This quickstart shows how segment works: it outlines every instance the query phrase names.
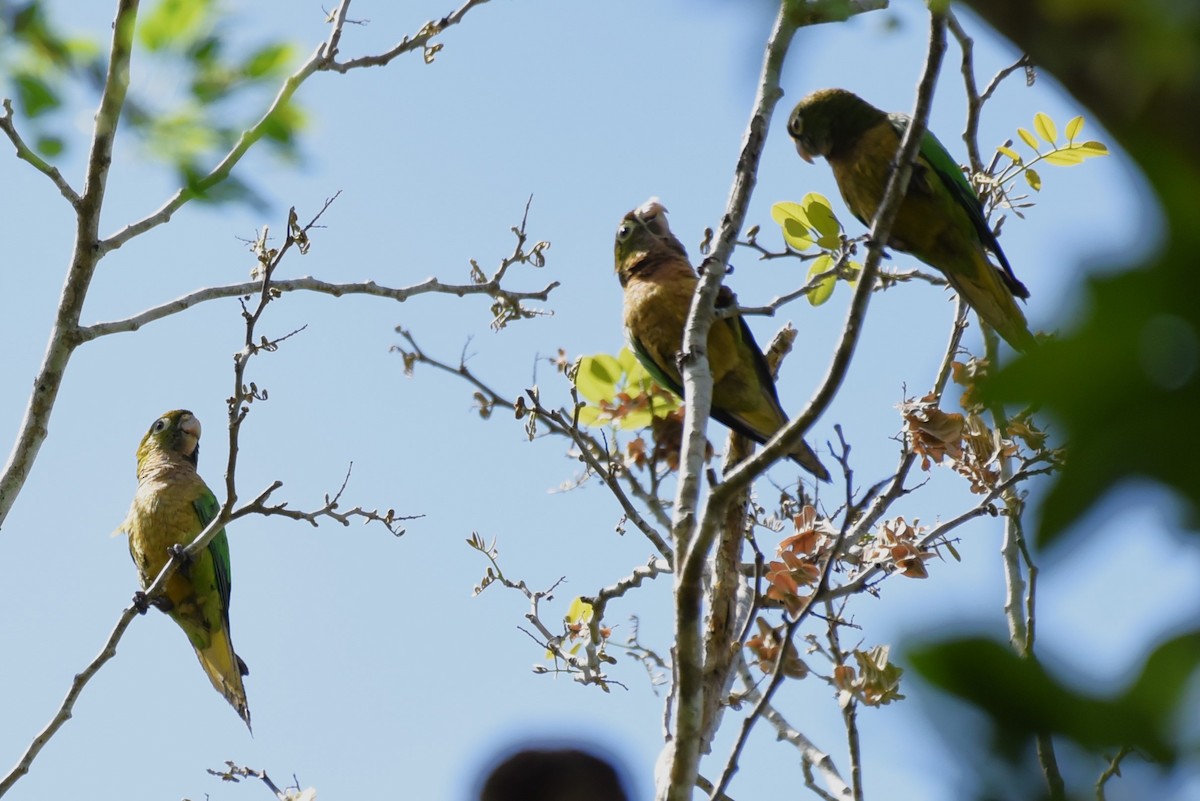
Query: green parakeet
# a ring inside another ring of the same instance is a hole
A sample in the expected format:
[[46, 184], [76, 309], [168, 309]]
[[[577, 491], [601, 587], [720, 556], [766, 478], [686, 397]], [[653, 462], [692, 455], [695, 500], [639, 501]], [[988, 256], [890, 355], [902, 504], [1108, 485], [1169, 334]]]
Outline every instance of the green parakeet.
[[[979, 199], [956, 163], [932, 133], [924, 133], [907, 191], [893, 226], [888, 245], [911, 254], [943, 273], [954, 290], [1017, 351], [1024, 351], [1036, 344], [1015, 298], [1028, 299], [1028, 289], [1016, 278], [993, 232], [987, 225]], [[870, 225], [882, 198], [909, 116], [897, 113], [887, 114], [850, 92], [839, 89], [823, 89], [809, 95], [796, 104], [787, 127], [801, 157], [810, 162], [815, 155], [827, 158], [848, 209], [865, 225]], [[990, 250], [1001, 266], [993, 266], [987, 255]]]
[[[615, 246], [615, 269], [624, 293], [624, 324], [630, 345], [637, 358], [660, 385], [681, 397], [683, 392], [677, 357], [682, 348], [684, 327], [698, 280], [684, 247], [670, 231], [666, 218], [666, 209], [654, 198], [624, 216], [617, 232]], [[781, 405], [766, 361], [742, 317], [735, 315], [715, 320], [708, 336], [707, 353], [714, 383], [711, 416], [738, 433], [763, 445], [789, 420]], [[826, 482], [831, 475], [806, 442], [799, 441], [789, 455], [796, 463]], [[717, 305], [727, 307], [733, 303], [732, 293], [725, 290]]]
[[[197, 471], [201, 422], [187, 410], [173, 410], [156, 419], [137, 449], [138, 488], [122, 528], [128, 535], [130, 551], [144, 590], [151, 584], [169, 559], [169, 547], [189, 544], [219, 512], [219, 503]], [[163, 595], [155, 601], [185, 632], [213, 686], [223, 695], [249, 727], [250, 715], [242, 678], [249, 670], [234, 650], [230, 637], [229, 607], [231, 584], [229, 545], [223, 528], [199, 555], [176, 571], [168, 581]]]

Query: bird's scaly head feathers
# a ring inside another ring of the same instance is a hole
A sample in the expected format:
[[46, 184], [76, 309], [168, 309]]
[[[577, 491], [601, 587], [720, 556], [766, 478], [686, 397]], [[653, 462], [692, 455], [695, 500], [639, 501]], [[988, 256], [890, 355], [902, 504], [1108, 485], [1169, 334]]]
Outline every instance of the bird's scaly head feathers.
[[198, 445], [201, 434], [201, 423], [189, 410], [172, 410], [161, 415], [152, 425], [141, 441], [137, 451], [137, 458], [140, 474], [143, 467], [154, 456], [169, 458], [174, 455], [178, 455], [195, 467], [198, 461]]
[[666, 218], [667, 210], [657, 198], [651, 198], [640, 206], [626, 214], [618, 228], [615, 241], [615, 268], [622, 287], [626, 285], [631, 277], [649, 271], [664, 261], [681, 261], [688, 263], [686, 249], [672, 233]]
[[795, 142], [798, 153], [805, 161], [812, 162], [813, 157], [835, 157], [853, 145], [860, 135], [881, 120], [886, 119], [886, 114], [850, 92], [842, 89], [822, 89], [809, 94], [798, 103], [792, 112], [788, 122], [788, 132]]

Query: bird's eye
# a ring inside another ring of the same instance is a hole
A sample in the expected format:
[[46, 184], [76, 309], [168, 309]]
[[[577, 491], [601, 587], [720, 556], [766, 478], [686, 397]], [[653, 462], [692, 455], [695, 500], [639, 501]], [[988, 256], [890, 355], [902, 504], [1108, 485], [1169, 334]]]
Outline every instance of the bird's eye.
[[794, 137], [800, 137], [803, 132], [803, 123], [802, 119], [799, 115], [795, 115], [789, 120], [788, 129], [789, 134]]
[[162, 431], [167, 427], [167, 422], [165, 418], [161, 418], [156, 421], [152, 428], [152, 432], [157, 433]]
[[617, 233], [617, 241], [625, 241], [631, 234], [633, 230], [633, 226], [628, 223], [624, 223], [619, 226]]

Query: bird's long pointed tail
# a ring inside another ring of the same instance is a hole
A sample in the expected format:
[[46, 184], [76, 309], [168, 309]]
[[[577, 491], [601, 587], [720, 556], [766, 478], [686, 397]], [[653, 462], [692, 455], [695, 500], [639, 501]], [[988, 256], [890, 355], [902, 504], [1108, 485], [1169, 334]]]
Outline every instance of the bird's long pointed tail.
[[249, 672], [247, 666], [234, 652], [228, 631], [213, 631], [208, 647], [195, 649], [201, 665], [215, 688], [229, 702], [251, 731], [251, 719], [242, 677]]

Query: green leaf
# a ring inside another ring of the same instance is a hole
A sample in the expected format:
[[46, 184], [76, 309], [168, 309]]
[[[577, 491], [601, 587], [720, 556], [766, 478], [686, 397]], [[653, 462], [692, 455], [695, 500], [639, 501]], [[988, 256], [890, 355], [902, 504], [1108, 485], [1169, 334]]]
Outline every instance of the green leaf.
[[1005, 645], [980, 637], [965, 637], [923, 646], [909, 654], [910, 663], [931, 683], [975, 706], [989, 717], [999, 732], [1027, 739], [1044, 732], [1060, 734], [1095, 752], [1121, 745], [1132, 745], [1143, 749], [1156, 758], [1170, 759], [1173, 749], [1163, 736], [1163, 730], [1153, 711], [1121, 699], [1108, 700], [1083, 694], [1055, 679], [1035, 660], [1019, 657]]
[[263, 47], [251, 55], [243, 64], [241, 71], [245, 77], [253, 79], [268, 77], [282, 72], [292, 58], [293, 50], [291, 45], [284, 43], [275, 43]]
[[1077, 147], [1086, 157], [1108, 155], [1110, 150], [1102, 143], [1094, 140], [1090, 140], [1079, 144]]
[[62, 139], [58, 137], [49, 135], [43, 135], [38, 137], [35, 143], [35, 148], [43, 157], [52, 158], [58, 156], [64, 151], [65, 145]]
[[623, 347], [617, 358], [619, 364], [625, 377], [625, 389], [633, 394], [635, 389], [638, 394], [648, 392], [657, 384], [650, 374], [628, 347]]
[[1042, 181], [1039, 174], [1034, 170], [1030, 168], [1026, 168], [1025, 173], [1026, 180], [1031, 188], [1035, 191], [1040, 191], [1042, 185]]
[[[811, 305], [815, 307], [824, 304], [831, 296], [836, 286], [837, 280], [837, 274], [830, 274], [824, 278], [807, 294], [807, 298]], [[806, 280], [811, 281], [817, 276], [829, 270], [835, 265], [831, 256], [827, 254], [822, 254], [812, 261]]]
[[785, 241], [792, 249], [802, 252], [806, 251], [812, 247], [815, 243], [811, 236], [810, 231], [806, 228], [796, 219], [786, 219], [783, 224], [783, 233]]
[[212, 7], [212, 0], [162, 0], [159, 4], [141, 18], [138, 28], [139, 37], [143, 45], [151, 52], [162, 50], [174, 44], [185, 47], [199, 36], [205, 27]]
[[839, 247], [842, 227], [832, 210], [829, 202], [824, 196], [817, 193], [807, 193], [801, 202], [810, 227], [818, 233], [817, 245], [826, 249], [833, 249]]
[[623, 372], [617, 359], [608, 354], [598, 354], [581, 357], [575, 380], [576, 387], [582, 396], [595, 403], [614, 398], [617, 392], [617, 385]]
[[810, 232], [806, 212], [800, 204], [792, 202], [779, 202], [772, 206], [771, 215], [773, 220], [781, 226], [784, 238], [789, 247], [801, 252], [808, 250], [815, 243]]
[[41, 78], [27, 72], [22, 72], [13, 76], [19, 105], [22, 113], [32, 119], [61, 105], [61, 101], [56, 92]]
[[1035, 150], [1038, 150], [1038, 142], [1037, 137], [1025, 128], [1018, 128], [1018, 134], [1023, 141], [1029, 146]]
[[1069, 121], [1065, 128], [1065, 134], [1069, 142], [1073, 142], [1083, 127], [1085, 119], [1081, 116], [1076, 116]]
[[1040, 136], [1050, 144], [1054, 144], [1057, 137], [1057, 132], [1055, 124], [1052, 119], [1046, 113], [1039, 112], [1035, 115], [1034, 122], [1035, 129]]
[[649, 410], [639, 410], [627, 414], [614, 423], [617, 428], [623, 430], [634, 430], [646, 428], [650, 425], [655, 416], [653, 412]]
[[278, 108], [263, 122], [263, 135], [269, 141], [281, 147], [285, 152], [293, 152], [296, 148], [296, 134], [305, 126], [306, 118], [302, 110], [292, 103], [285, 103]]
[[1015, 164], [1022, 164], [1022, 157], [1014, 150], [1006, 146], [1002, 145], [997, 147], [997, 151], [1011, 159]]

